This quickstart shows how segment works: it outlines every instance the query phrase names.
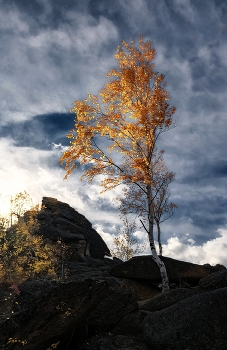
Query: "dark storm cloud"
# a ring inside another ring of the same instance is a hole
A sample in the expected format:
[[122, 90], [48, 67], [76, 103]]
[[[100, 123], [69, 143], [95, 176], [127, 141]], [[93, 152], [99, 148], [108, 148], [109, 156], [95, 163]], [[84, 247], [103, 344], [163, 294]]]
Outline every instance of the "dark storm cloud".
[[207, 237], [212, 238], [216, 236], [216, 228], [224, 226], [227, 220], [227, 203], [226, 199], [218, 195], [205, 195], [200, 193], [198, 188], [198, 191], [195, 190], [192, 200], [188, 198], [177, 200], [178, 208], [173, 218], [171, 218], [172, 223], [177, 223], [180, 217], [190, 218], [195, 226], [195, 232], [189, 232], [192, 234], [196, 233], [196, 231], [205, 233]]
[[57, 144], [68, 145], [69, 143], [66, 135], [69, 131], [73, 127], [74, 115], [70, 113], [53, 113], [48, 115], [41, 115], [35, 116], [30, 120], [22, 122], [10, 123], [0, 128], [0, 137], [10, 137], [15, 142], [15, 146], [20, 147], [33, 147], [38, 149], [43, 150], [51, 149], [53, 143]]
[[188, 184], [194, 187], [195, 186], [205, 186], [208, 184], [212, 184], [212, 182], [215, 186], [217, 183], [221, 184], [221, 179], [225, 180], [227, 177], [227, 160], [223, 160], [219, 159], [221, 160], [213, 161], [210, 163], [198, 164], [197, 166], [191, 174], [187, 175], [186, 175], [178, 182], [181, 183]]

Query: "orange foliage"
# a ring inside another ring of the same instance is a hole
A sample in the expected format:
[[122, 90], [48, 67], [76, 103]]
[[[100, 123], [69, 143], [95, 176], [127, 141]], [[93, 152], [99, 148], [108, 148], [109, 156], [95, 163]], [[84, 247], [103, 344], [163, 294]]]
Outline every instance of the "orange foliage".
[[[72, 110], [76, 113], [75, 126], [67, 136], [70, 140], [70, 145], [61, 158], [61, 163], [66, 162], [66, 177], [71, 173], [77, 162], [81, 164], [89, 163], [90, 167], [85, 171], [82, 177], [92, 181], [96, 175], [104, 175], [104, 179], [101, 183], [105, 190], [114, 188], [120, 183], [127, 182], [150, 185], [152, 177], [152, 160], [157, 139], [160, 134], [172, 126], [172, 116], [175, 111], [175, 107], [170, 107], [168, 102], [169, 96], [165, 88], [164, 75], [155, 72], [153, 63], [155, 52], [150, 41], [143, 42], [142, 35], [139, 40], [139, 48], [135, 46], [134, 42], [128, 43], [124, 41], [118, 48], [115, 57], [118, 62], [118, 69], [110, 71], [107, 75], [108, 81], [97, 97], [89, 94], [87, 99], [83, 101], [76, 101]], [[100, 142], [100, 138], [106, 140], [105, 149]]]

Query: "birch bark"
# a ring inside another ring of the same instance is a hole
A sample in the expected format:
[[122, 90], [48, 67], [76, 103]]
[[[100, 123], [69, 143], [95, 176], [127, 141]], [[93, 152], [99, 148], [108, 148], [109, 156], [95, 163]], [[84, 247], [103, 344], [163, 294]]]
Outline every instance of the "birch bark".
[[162, 256], [162, 251], [161, 236], [161, 231], [159, 221], [156, 222], [158, 233], [158, 239], [159, 251], [159, 255]]
[[153, 207], [152, 203], [153, 201], [151, 185], [147, 187], [148, 208], [148, 215], [149, 227], [148, 232], [149, 242], [152, 254], [152, 257], [155, 262], [158, 266], [160, 270], [161, 277], [162, 283], [162, 292], [167, 292], [169, 289], [169, 282], [165, 265], [158, 255], [157, 252], [154, 241], [154, 235], [153, 231], [154, 227], [154, 218]]

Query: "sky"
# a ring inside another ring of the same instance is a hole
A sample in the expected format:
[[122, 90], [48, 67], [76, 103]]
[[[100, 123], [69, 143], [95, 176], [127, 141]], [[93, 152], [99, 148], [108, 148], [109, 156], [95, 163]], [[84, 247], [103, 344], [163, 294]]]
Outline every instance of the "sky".
[[[164, 158], [169, 169], [175, 173], [175, 179], [171, 186], [171, 200], [179, 206], [173, 217], [162, 224], [163, 255], [196, 263], [227, 264], [227, 126], [226, 104], [227, 98], [227, 4], [225, 0], [198, 1], [194, 0], [53, 0], [0, 0], [0, 186], [0, 213], [8, 210], [9, 196], [25, 190], [31, 195], [35, 203], [41, 203], [42, 196], [50, 196], [67, 203], [86, 216], [111, 248], [113, 239], [121, 226], [121, 220], [112, 199], [121, 194], [121, 187], [101, 195], [98, 179], [89, 185], [80, 181], [80, 170], [64, 181], [65, 170], [59, 164], [59, 157], [70, 142], [65, 136], [73, 126], [74, 115], [69, 112], [76, 100], [86, 98], [88, 92], [96, 95], [106, 82], [106, 74], [117, 65], [114, 56], [117, 47], [123, 41], [137, 40], [142, 33], [145, 40], [151, 40], [156, 51], [155, 70], [165, 74], [171, 105], [177, 108], [173, 119], [177, 126], [161, 136], [159, 147], [165, 150]], [[147, 240], [146, 235], [139, 227], [136, 233], [139, 243]]]

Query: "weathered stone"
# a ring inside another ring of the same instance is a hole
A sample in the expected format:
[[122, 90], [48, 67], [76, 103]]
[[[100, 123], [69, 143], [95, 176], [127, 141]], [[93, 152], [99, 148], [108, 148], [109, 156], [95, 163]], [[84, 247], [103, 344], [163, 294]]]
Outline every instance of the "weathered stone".
[[88, 257], [84, 257], [78, 256], [74, 261], [70, 261], [65, 263], [64, 267], [67, 271], [66, 276], [66, 280], [79, 280], [87, 278], [98, 278], [98, 276], [101, 280], [103, 277], [111, 279], [116, 281], [116, 283], [120, 285], [120, 280], [109, 275], [108, 271], [117, 263], [112, 260], [108, 259], [95, 259]]
[[102, 335], [89, 338], [85, 341], [81, 342], [81, 344], [75, 349], [80, 350], [148, 350], [148, 349], [142, 337], [136, 337], [133, 335], [117, 335], [115, 336], [111, 334], [106, 334]]
[[177, 288], [173, 290], [171, 290], [168, 292], [159, 294], [154, 297], [147, 300], [141, 301], [138, 302], [140, 309], [152, 312], [161, 310], [189, 297], [193, 296], [195, 294], [195, 290], [194, 289], [182, 288]]
[[[57, 350], [81, 350], [120, 349], [125, 350], [144, 349], [179, 349], [183, 350], [206, 349], [222, 350], [226, 340], [223, 334], [226, 330], [223, 326], [227, 320], [226, 299], [227, 287], [211, 292], [206, 292], [200, 287], [190, 288], [177, 288], [169, 292], [159, 294], [152, 299], [146, 300], [144, 310], [138, 309], [138, 305], [142, 303], [135, 288], [127, 288], [133, 280], [120, 279], [109, 275], [108, 270], [120, 261], [105, 259], [95, 259], [88, 257], [82, 262], [71, 262], [69, 265], [71, 281], [62, 283], [45, 280], [32, 280], [24, 282], [19, 288], [21, 293], [16, 297], [13, 309], [14, 313], [0, 325], [0, 348], [4, 349], [9, 338], [26, 340], [27, 344], [23, 346], [23, 350], [45, 350], [53, 344], [59, 343]], [[225, 277], [224, 270], [209, 276], [215, 281], [215, 288], [221, 286], [221, 282]], [[8, 343], [7, 350], [20, 349], [20, 344]], [[204, 286], [207, 279], [207, 288], [214, 288], [213, 284], [208, 283], [208, 277], [203, 279]], [[218, 347], [212, 347], [210, 333], [214, 332], [214, 343]], [[146, 323], [152, 315], [156, 317], [154, 321]], [[145, 283], [140, 279], [139, 284]], [[166, 324], [161, 325], [164, 319]], [[140, 300], [137, 304], [134, 300]], [[197, 334], [194, 328], [198, 329]], [[146, 339], [148, 347], [145, 343]]]
[[144, 337], [149, 349], [161, 350], [165, 349], [172, 350], [186, 350], [203, 349], [222, 350], [226, 349], [227, 337], [227, 287], [193, 296], [177, 303], [160, 311], [153, 312], [144, 319], [143, 324]]
[[126, 292], [121, 291], [117, 291], [111, 295], [100, 303], [96, 310], [92, 312], [89, 316], [87, 320], [88, 330], [90, 334], [92, 333], [94, 334], [102, 332], [107, 332], [111, 330], [124, 316], [137, 309], [138, 309], [137, 303], [132, 299], [132, 295]]
[[138, 335], [142, 335], [143, 331], [142, 330], [142, 323], [147, 314], [149, 313], [143, 310], [136, 310], [127, 315], [122, 319], [120, 321], [112, 331], [111, 329], [111, 334], [116, 335], [130, 335], [130, 334], [135, 336]]
[[30, 315], [31, 313], [37, 304], [41, 301], [49, 294], [51, 290], [55, 289], [59, 284], [57, 281], [48, 280], [46, 279], [40, 280], [28, 279], [19, 286], [19, 290], [20, 292], [16, 299], [16, 303], [14, 305], [14, 312], [22, 312], [23, 316], [22, 317], [24, 320], [24, 317], [29, 317], [27, 312], [23, 313], [23, 310], [29, 310]]
[[[14, 317], [13, 322], [9, 318], [1, 328], [2, 336], [0, 342], [0, 347], [7, 343], [8, 338], [12, 338], [21, 339], [26, 339], [27, 343], [23, 348], [27, 350], [44, 350], [53, 343], [60, 341], [59, 349], [65, 349], [72, 335], [72, 341], [76, 341], [87, 334], [87, 330], [86, 321], [88, 316], [100, 303], [104, 298], [108, 296], [108, 283], [105, 281], [100, 281], [93, 279], [85, 279], [87, 280], [64, 283], [50, 291], [42, 300], [35, 304], [32, 314], [28, 319], [26, 314], [28, 310], [25, 310]], [[13, 344], [6, 345], [8, 349], [13, 349]]]
[[42, 209], [37, 217], [39, 224], [39, 229], [38, 234], [42, 235], [45, 238], [55, 242], [61, 239], [61, 241], [65, 243], [68, 250], [68, 256], [71, 260], [75, 257], [74, 253], [80, 253], [99, 259], [103, 259], [105, 255], [110, 255], [110, 252], [106, 244], [101, 237], [92, 227], [91, 223], [81, 214], [71, 207], [66, 203], [61, 202], [54, 198], [47, 197], [43, 197], [42, 204]]
[[[161, 257], [161, 258], [165, 264], [167, 272], [170, 282], [174, 282], [180, 284], [187, 282], [193, 283], [197, 284], [200, 279], [214, 272], [225, 269], [225, 267], [221, 265], [217, 266], [212, 266], [193, 264], [193, 263], [176, 260], [168, 257]], [[143, 280], [148, 280], [152, 282], [161, 282], [160, 272], [158, 267], [151, 256], [139, 256], [131, 259], [130, 260], [118, 265], [111, 269], [110, 274], [117, 277], [126, 278], [138, 279]]]
[[161, 288], [159, 288], [148, 281], [147, 280], [125, 279], [121, 282], [121, 289], [130, 292], [135, 296], [136, 300], [142, 300], [146, 299], [151, 298], [161, 293]]
[[216, 289], [221, 288], [227, 287], [227, 269], [224, 270], [220, 271], [219, 271], [201, 279], [198, 286], [198, 289], [202, 291], [208, 291]]

